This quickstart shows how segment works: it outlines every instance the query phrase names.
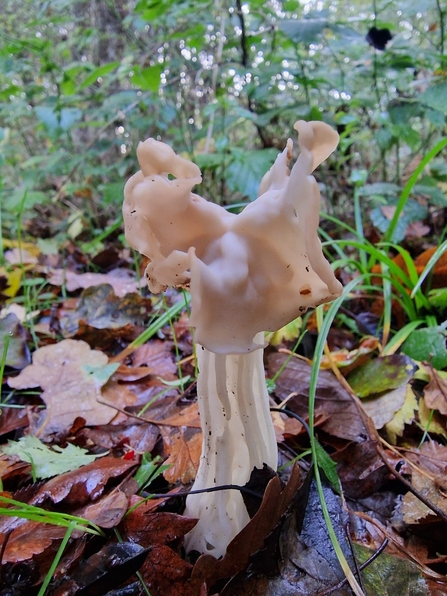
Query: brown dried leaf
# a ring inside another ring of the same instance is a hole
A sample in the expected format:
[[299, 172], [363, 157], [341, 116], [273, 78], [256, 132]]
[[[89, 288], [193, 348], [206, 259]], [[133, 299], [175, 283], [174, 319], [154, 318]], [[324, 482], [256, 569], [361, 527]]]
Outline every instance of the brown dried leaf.
[[191, 585], [195, 595], [200, 592], [201, 586], [205, 583], [209, 588], [219, 579], [232, 577], [247, 567], [251, 555], [263, 547], [266, 537], [272, 532], [291, 503], [301, 483], [299, 467], [295, 465], [292, 470], [291, 477], [281, 492], [280, 479], [276, 475], [268, 484], [260, 507], [256, 514], [237, 536], [231, 541], [223, 558], [219, 560], [210, 555], [202, 555], [197, 561], [194, 567], [191, 578]]
[[168, 544], [181, 538], [197, 524], [197, 520], [181, 516], [173, 513], [163, 512], [148, 513], [142, 506], [134, 508], [129, 515], [125, 517], [124, 526], [124, 532], [127, 539], [137, 543], [144, 547], [149, 547], [155, 545]]
[[98, 499], [103, 492], [106, 484], [112, 478], [117, 478], [123, 475], [136, 466], [135, 462], [117, 459], [112, 457], [103, 457], [77, 470], [55, 477], [44, 484], [30, 502], [35, 505], [40, 504], [49, 499], [54, 503], [58, 503], [62, 501], [74, 505], [83, 505], [89, 501]]
[[151, 452], [154, 448], [160, 434], [158, 428], [154, 425], [143, 422], [138, 422], [133, 419], [128, 418], [127, 422], [119, 425], [106, 425], [96, 428], [83, 428], [82, 435], [93, 442], [96, 445], [108, 449], [125, 446], [126, 445], [138, 453]]
[[338, 451], [331, 456], [334, 461], [338, 464], [337, 470], [343, 489], [345, 497], [355, 499], [366, 497], [379, 490], [388, 479], [388, 471], [382, 459], [378, 453], [375, 442], [367, 440], [359, 443], [349, 443], [345, 448]]
[[[320, 370], [317, 385], [315, 414], [324, 418], [320, 428], [329, 434], [337, 437], [355, 441], [363, 440], [368, 434], [357, 409], [356, 405], [349, 394], [330, 371]], [[296, 394], [286, 403], [288, 408], [305, 418], [307, 417], [311, 367], [308, 363], [296, 358], [291, 358], [277, 379], [275, 393], [281, 401], [292, 393]], [[288, 356], [280, 353], [273, 353], [268, 358], [268, 369], [269, 377], [273, 377], [278, 370], [283, 366]]]
[[172, 344], [169, 342], [158, 340], [153, 340], [144, 344], [136, 349], [133, 355], [132, 361], [134, 367], [147, 366], [151, 368], [152, 374], [159, 376], [165, 377], [166, 373], [175, 374], [178, 372], [177, 366], [174, 361], [171, 349]]
[[102, 528], [112, 528], [118, 525], [128, 509], [128, 497], [120, 490], [116, 490], [93, 504], [88, 505], [83, 509], [76, 511], [76, 515], [89, 520]]
[[145, 562], [140, 572], [144, 580], [150, 589], [151, 596], [194, 596], [189, 584], [189, 580], [192, 568], [191, 564], [180, 558], [179, 555], [166, 545], [158, 545], [153, 548], [147, 557]]
[[426, 367], [425, 370], [427, 370], [431, 377], [430, 381], [424, 389], [424, 399], [425, 403], [428, 408], [438, 410], [442, 415], [447, 416], [447, 380], [440, 375], [437, 370], [432, 367]]
[[44, 390], [41, 396], [47, 407], [40, 415], [36, 435], [42, 438], [46, 437], [50, 434], [65, 431], [70, 428], [77, 417], [84, 417], [86, 425], [100, 425], [109, 423], [116, 416], [116, 411], [110, 407], [98, 403], [97, 399], [101, 394], [101, 387], [104, 383], [97, 379], [85, 367], [98, 367], [105, 366], [108, 362], [108, 358], [104, 353], [93, 350], [84, 342], [68, 339], [56, 344], [45, 346], [36, 350], [33, 355], [33, 363], [22, 370], [17, 377], [8, 379], [8, 383], [12, 388], [20, 389], [40, 387]]
[[195, 433], [189, 440], [186, 440], [183, 432], [175, 431], [169, 434], [165, 429], [161, 428], [165, 449], [169, 456], [165, 463], [166, 465], [170, 465], [170, 468], [164, 472], [164, 476], [167, 481], [173, 484], [180, 480], [183, 484], [187, 484], [195, 479], [199, 463], [202, 445], [202, 433]]
[[[423, 503], [412, 493], [409, 492], [405, 494], [402, 505], [403, 518], [406, 523], [410, 524], [428, 522], [436, 520], [437, 518], [436, 514]], [[412, 486], [421, 493], [440, 509], [447, 514], [447, 498], [439, 488], [436, 482], [430, 478], [416, 470], [412, 470]]]
[[[26, 521], [13, 530], [9, 536], [3, 555], [2, 562], [5, 563], [10, 562], [14, 563], [27, 560], [38, 554], [43, 553], [56, 540], [61, 540], [66, 532], [66, 528], [32, 521]], [[0, 537], [2, 543], [4, 537]], [[32, 535], [32, 540], [29, 539]]]
[[71, 292], [80, 288], [84, 289], [106, 283], [112, 286], [117, 296], [125, 296], [126, 294], [139, 291], [139, 283], [135, 278], [135, 274], [131, 271], [127, 269], [115, 269], [106, 274], [90, 273], [78, 274], [70, 270], [54, 269], [48, 279], [49, 284], [60, 286], [65, 283], [67, 290]]

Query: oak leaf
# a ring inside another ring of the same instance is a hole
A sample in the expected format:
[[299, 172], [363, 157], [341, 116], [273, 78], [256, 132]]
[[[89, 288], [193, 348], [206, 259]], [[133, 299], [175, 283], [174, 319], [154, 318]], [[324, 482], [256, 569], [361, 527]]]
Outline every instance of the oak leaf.
[[15, 389], [24, 389], [40, 387], [44, 390], [41, 396], [47, 407], [39, 414], [35, 435], [44, 438], [53, 433], [64, 431], [70, 428], [77, 417], [82, 417], [87, 425], [100, 425], [107, 424], [116, 416], [116, 410], [106, 405], [98, 403], [97, 398], [101, 396], [101, 388], [117, 367], [107, 369], [108, 357], [102, 352], [90, 349], [88, 343], [67, 339], [56, 344], [45, 346], [36, 350], [33, 355], [33, 363], [22, 370], [18, 376], [8, 379], [8, 384]]

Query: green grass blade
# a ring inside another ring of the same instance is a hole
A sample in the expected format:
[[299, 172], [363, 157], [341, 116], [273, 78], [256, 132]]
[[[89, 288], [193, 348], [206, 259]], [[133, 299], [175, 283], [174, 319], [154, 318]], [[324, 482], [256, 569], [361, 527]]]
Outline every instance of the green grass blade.
[[383, 239], [385, 242], [389, 242], [393, 241], [394, 235], [400, 216], [419, 177], [428, 164], [447, 144], [447, 138], [444, 138], [433, 147], [422, 160], [421, 162], [410, 177], [401, 194], [394, 213]]

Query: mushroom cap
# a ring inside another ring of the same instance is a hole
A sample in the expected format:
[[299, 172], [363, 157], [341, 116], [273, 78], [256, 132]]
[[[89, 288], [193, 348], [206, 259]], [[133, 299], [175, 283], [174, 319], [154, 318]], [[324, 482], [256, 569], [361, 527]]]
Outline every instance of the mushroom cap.
[[166, 144], [150, 139], [139, 145], [138, 154], [141, 170], [126, 183], [123, 209], [126, 235], [129, 244], [147, 256], [151, 261], [146, 272], [150, 291], [157, 292], [170, 285], [190, 287], [191, 295], [191, 324], [195, 329], [195, 341], [216, 353], [245, 353], [264, 346], [253, 339], [258, 332], [277, 330], [313, 306], [329, 301], [340, 295], [342, 289], [323, 253], [317, 232], [319, 220], [320, 192], [312, 172], [336, 148], [339, 135], [325, 123], [299, 121], [294, 125], [299, 134], [300, 155], [290, 172], [289, 167], [293, 145], [291, 139], [261, 182], [259, 197], [239, 214], [235, 215], [193, 193], [192, 188], [201, 181], [200, 171], [196, 165], [179, 156]]

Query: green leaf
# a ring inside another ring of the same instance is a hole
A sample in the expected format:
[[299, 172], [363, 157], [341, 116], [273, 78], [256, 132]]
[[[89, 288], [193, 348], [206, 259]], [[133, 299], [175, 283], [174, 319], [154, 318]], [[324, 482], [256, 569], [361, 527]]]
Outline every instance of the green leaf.
[[443, 326], [414, 330], [402, 346], [401, 351], [417, 361], [426, 361], [432, 364], [434, 368], [440, 370], [447, 367], [446, 331]]
[[434, 308], [442, 310], [447, 309], [447, 288], [437, 288], [439, 289], [434, 289], [429, 292], [427, 297], [429, 302]]
[[318, 441], [316, 440], [315, 444], [317, 457], [319, 466], [323, 471], [329, 481], [336, 492], [340, 493], [340, 481], [336, 470], [337, 466], [336, 462], [332, 460], [328, 453], [324, 449]]
[[296, 19], [284, 20], [279, 23], [280, 28], [289, 39], [296, 43], [302, 42], [307, 43], [311, 43], [317, 41], [320, 33], [328, 26], [328, 20], [324, 18], [309, 18], [307, 19]]
[[163, 461], [159, 455], [153, 458], [149, 452], [145, 452], [142, 457], [141, 464], [134, 477], [140, 490], [144, 490], [148, 486], [161, 474], [166, 470], [170, 468], [170, 465], [159, 465]]
[[20, 438], [18, 442], [13, 441], [9, 441], [7, 446], [3, 446], [1, 449], [6, 455], [19, 457], [23, 461], [32, 464], [35, 476], [42, 479], [51, 477], [75, 470], [94, 461], [99, 456], [88, 454], [85, 449], [69, 444], [64, 449], [56, 445], [51, 449], [44, 444], [36, 437], [29, 435]]
[[159, 87], [160, 83], [160, 77], [163, 70], [163, 66], [161, 64], [148, 67], [142, 69], [138, 66], [134, 68], [134, 74], [130, 78], [132, 83], [143, 90], [158, 92]]
[[37, 106], [35, 109], [37, 117], [49, 130], [53, 132], [59, 128], [63, 130], [67, 130], [73, 126], [77, 122], [81, 120], [82, 116], [82, 110], [75, 108], [63, 108], [59, 110], [49, 106]]
[[90, 73], [89, 73], [80, 86], [80, 89], [83, 89], [95, 83], [97, 79], [104, 76], [108, 74], [117, 68], [121, 63], [117, 61], [115, 62], [109, 63], [101, 66], [95, 69]]
[[260, 183], [264, 175], [272, 165], [278, 154], [277, 149], [270, 149], [249, 151], [235, 150], [233, 148], [232, 153], [235, 158], [227, 170], [227, 184], [231, 192], [240, 192], [243, 196], [247, 196], [252, 200], [256, 199]]
[[[429, 596], [430, 592], [427, 586], [422, 574], [417, 565], [409, 560], [383, 552], [373, 561], [364, 568], [361, 573], [364, 586], [367, 595], [382, 596], [408, 595], [415, 596]], [[375, 552], [357, 544], [353, 544], [356, 557], [361, 564], [365, 563]]]
[[419, 101], [423, 104], [428, 106], [445, 114], [447, 114], [447, 81], [442, 81], [444, 82], [437, 83], [430, 86], [419, 96]]
[[360, 399], [370, 395], [379, 394], [397, 388], [409, 381], [413, 375], [415, 369], [415, 365], [407, 356], [396, 354], [395, 355], [376, 358], [357, 368], [350, 373], [347, 378], [349, 384]]

